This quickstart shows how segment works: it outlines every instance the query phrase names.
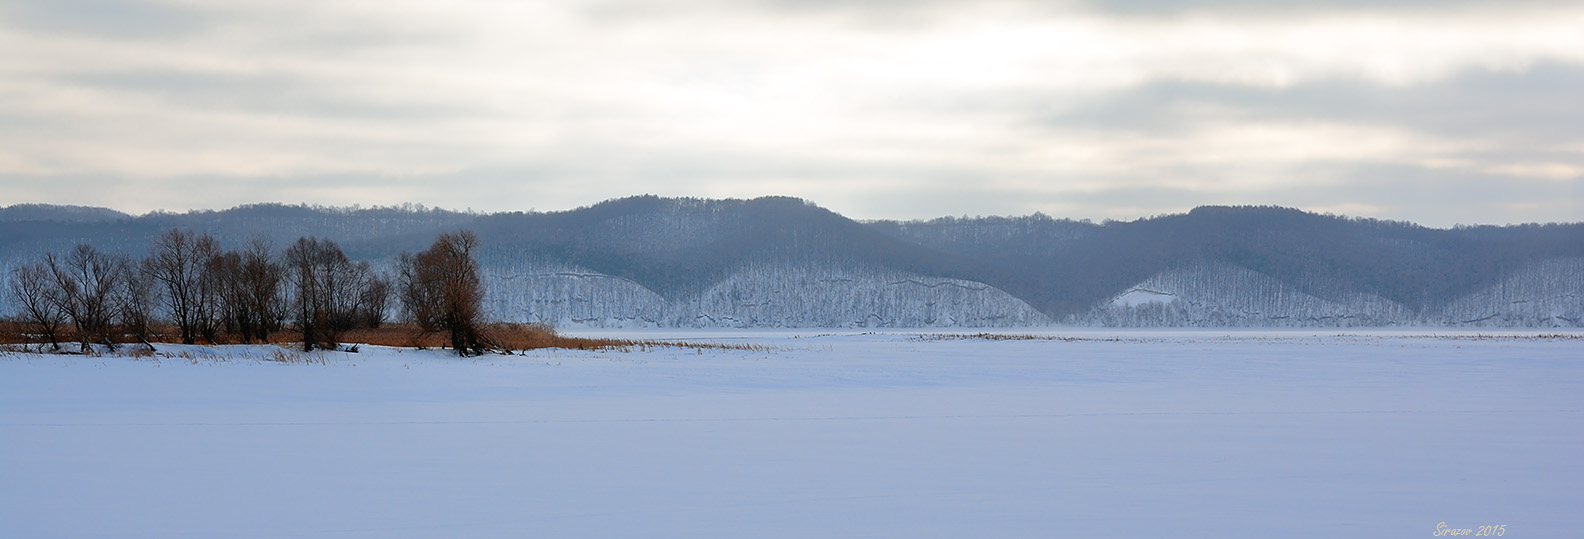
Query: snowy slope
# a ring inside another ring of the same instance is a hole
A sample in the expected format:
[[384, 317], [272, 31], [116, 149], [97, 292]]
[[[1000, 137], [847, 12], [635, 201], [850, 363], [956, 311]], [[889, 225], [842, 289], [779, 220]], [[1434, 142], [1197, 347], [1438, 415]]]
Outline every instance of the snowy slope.
[[1584, 340], [1527, 338], [1493, 331], [1338, 334], [1334, 331], [1101, 331], [1054, 333], [1079, 340], [920, 340], [909, 334], [692, 331], [691, 338], [772, 347], [766, 352], [661, 350], [603, 353], [545, 350], [528, 356], [460, 360], [441, 353], [367, 347], [362, 354], [317, 354], [323, 363], [261, 361], [269, 347], [163, 347], [173, 358], [0, 356], [0, 534], [9, 537], [1155, 537], [1430, 537], [1439, 522], [1457, 528], [1504, 523], [1506, 537], [1568, 537], [1584, 527], [1584, 470], [1577, 458], [1584, 450]]
[[503, 320], [548, 323], [561, 327], [994, 327], [1044, 325], [1049, 319], [1022, 301], [985, 284], [952, 279], [922, 277], [901, 272], [766, 264], [745, 266], [700, 294], [672, 303], [635, 282], [579, 268], [548, 266], [487, 266], [490, 314]]
[[922, 277], [898, 272], [775, 266], [746, 268], [708, 290], [701, 297], [682, 303], [680, 324], [707, 327], [986, 327], [1025, 326], [1048, 323], [1048, 318], [1023, 302], [985, 284], [952, 279]]
[[1531, 264], [1494, 286], [1455, 300], [1440, 310], [1437, 317], [1441, 322], [1450, 325], [1525, 327], [1584, 327], [1584, 258], [1563, 258], [1546, 260]]
[[1225, 263], [1196, 263], [1163, 272], [1131, 287], [1090, 312], [1073, 317], [1068, 321], [1076, 324], [1124, 327], [1345, 327], [1397, 325], [1412, 322], [1414, 314], [1399, 304], [1368, 294], [1346, 293], [1330, 298], [1317, 297], [1254, 271]]
[[[472, 214], [412, 207], [359, 209], [258, 204], [228, 210], [130, 216], [106, 209], [23, 205], [0, 209], [0, 291], [11, 268], [86, 243], [106, 252], [146, 257], [154, 236], [173, 227], [213, 234], [229, 249], [260, 235], [272, 237], [277, 250], [306, 235], [333, 239], [352, 257], [387, 270], [399, 252], [423, 250], [440, 231], [473, 230], [481, 239], [479, 255], [491, 283], [489, 311], [503, 319], [579, 327], [817, 326], [838, 327], [991, 327], [1047, 324], [1047, 317], [1075, 324], [1135, 326], [1262, 326], [1453, 325], [1554, 327], [1583, 326], [1584, 223], [1431, 229], [1409, 223], [1343, 218], [1274, 207], [1201, 207], [1184, 214], [1098, 224], [1036, 216], [858, 222], [807, 201], [784, 197], [726, 200], [641, 196], [612, 200], [565, 212]], [[0, 292], [0, 318], [16, 313], [12, 299]]]
[[1435, 326], [1536, 327], [1584, 327], [1584, 259], [1564, 258], [1535, 262], [1509, 275], [1498, 284], [1464, 296], [1442, 306], [1415, 312], [1397, 303], [1369, 294], [1342, 292], [1327, 298], [1317, 297], [1253, 271], [1229, 264], [1201, 263], [1167, 271], [1126, 289], [1092, 311], [1066, 319], [1071, 324], [1119, 327], [1345, 327], [1410, 325]]
[[559, 327], [583, 326], [602, 327], [650, 327], [671, 325], [673, 307], [663, 297], [632, 281], [570, 266], [541, 264], [533, 265], [488, 265], [484, 269], [487, 292], [487, 311], [492, 318], [505, 321], [541, 323]]

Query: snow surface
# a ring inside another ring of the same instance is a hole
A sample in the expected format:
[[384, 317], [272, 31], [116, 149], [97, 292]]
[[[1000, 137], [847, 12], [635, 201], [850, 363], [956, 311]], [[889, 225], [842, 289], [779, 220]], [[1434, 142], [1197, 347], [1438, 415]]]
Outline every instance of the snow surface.
[[1417, 312], [1400, 303], [1376, 295], [1336, 290], [1322, 298], [1260, 273], [1233, 264], [1208, 262], [1170, 269], [1137, 284], [1119, 296], [1087, 312], [1068, 317], [1065, 323], [1117, 327], [1361, 327], [1392, 325], [1488, 327], [1584, 327], [1584, 258], [1556, 258], [1529, 263], [1492, 286]]
[[[1045, 327], [1053, 321], [1024, 301], [990, 285], [973, 281], [929, 277], [889, 270], [762, 263], [744, 265], [701, 292], [670, 300], [637, 282], [581, 268], [519, 258], [489, 259], [485, 266], [489, 315], [500, 320], [547, 323], [562, 328], [773, 328], [780, 327], [887, 328]], [[1494, 285], [1419, 311], [1376, 295], [1312, 285], [1307, 292], [1266, 275], [1229, 263], [1203, 262], [1170, 269], [1139, 282], [1091, 309], [1064, 317], [1061, 322], [1074, 325], [1116, 327], [1374, 327], [1379, 326], [1584, 327], [1584, 258], [1562, 258], [1541, 261], [1522, 267]]]
[[857, 268], [749, 264], [698, 294], [671, 302], [637, 282], [580, 268], [529, 263], [486, 266], [489, 315], [507, 321], [548, 323], [557, 327], [604, 328], [678, 327], [682, 328], [813, 327], [844, 328], [885, 327], [1009, 327], [1048, 325], [1051, 319], [1024, 302], [988, 284], [964, 280], [927, 277], [903, 272]]
[[1565, 258], [1541, 261], [1527, 266], [1492, 287], [1461, 298], [1443, 308], [1443, 319], [1455, 324], [1477, 326], [1577, 327], [1584, 326], [1584, 258]]
[[1171, 293], [1138, 288], [1132, 288], [1110, 301], [1107, 305], [1121, 307], [1136, 307], [1142, 305], [1156, 303], [1170, 303], [1176, 300], [1177, 296]]
[[[1302, 291], [1269, 276], [1233, 264], [1205, 262], [1165, 271], [1130, 288], [1130, 292], [1089, 312], [1073, 317], [1068, 321], [1080, 324], [1125, 327], [1363, 327], [1412, 323], [1415, 313], [1403, 306], [1380, 297], [1361, 293], [1340, 293], [1334, 297], [1322, 298]], [[1134, 295], [1133, 291], [1147, 292], [1171, 301], [1155, 301], [1149, 296]]]
[[366, 347], [360, 354], [320, 354], [323, 364], [266, 362], [263, 356], [295, 357], [274, 347], [161, 347], [176, 356], [150, 359], [0, 353], [0, 535], [11, 537], [811, 537], [1394, 537], [1431, 535], [1439, 522], [1459, 529], [1504, 523], [1507, 537], [1572, 537], [1584, 523], [1584, 339], [1527, 339], [1536, 332], [1392, 331], [1058, 330], [1041, 333], [1075, 340], [920, 339], [918, 332], [658, 330], [618, 334], [766, 345], [767, 351], [703, 351], [667, 348], [621, 352], [538, 351], [525, 356], [458, 359], [439, 352]]

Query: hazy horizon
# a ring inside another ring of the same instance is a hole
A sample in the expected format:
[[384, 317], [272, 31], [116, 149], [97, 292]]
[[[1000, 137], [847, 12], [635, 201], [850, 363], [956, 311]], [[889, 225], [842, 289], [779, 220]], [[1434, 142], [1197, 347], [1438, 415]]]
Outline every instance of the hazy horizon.
[[[1584, 219], [1576, 221], [1534, 221], [1501, 223], [1463, 222], [1445, 226], [1438, 226], [1390, 216], [1370, 215], [1357, 215], [1313, 210], [1309, 208], [1263, 204], [1206, 204], [1181, 210], [1124, 218], [1093, 219], [1088, 217], [1057, 215], [1039, 211], [1021, 214], [949, 214], [895, 218], [874, 218], [846, 214], [827, 207], [816, 200], [786, 195], [760, 195], [762, 196], [713, 198], [695, 197], [660, 197], [666, 199], [680, 198], [710, 200], [747, 200], [771, 197], [797, 198], [837, 213], [847, 218], [862, 222], [885, 221], [926, 221], [942, 218], [1009, 218], [1028, 217], [1038, 214], [1054, 219], [1097, 223], [1144, 220], [1165, 216], [1186, 214], [1198, 207], [1278, 207], [1296, 210], [1311, 214], [1410, 223], [1428, 228], [1444, 229], [1459, 226], [1506, 226], [1584, 223]], [[52, 206], [106, 209], [137, 218], [160, 214], [183, 214], [205, 212], [222, 212], [250, 206], [277, 205], [291, 207], [304, 207], [337, 211], [394, 209], [408, 211], [442, 211], [462, 214], [485, 215], [516, 212], [531, 213], [553, 213], [574, 211], [616, 200], [656, 195], [640, 194], [602, 200], [565, 208], [529, 208], [486, 211], [468, 207], [461, 208], [445, 207], [416, 202], [403, 202], [392, 204], [324, 204], [276, 201], [246, 202], [224, 207], [189, 208], [180, 210], [156, 209], [143, 212], [133, 212], [110, 206], [37, 202], [18, 202], [0, 206], [0, 210], [18, 206]]]

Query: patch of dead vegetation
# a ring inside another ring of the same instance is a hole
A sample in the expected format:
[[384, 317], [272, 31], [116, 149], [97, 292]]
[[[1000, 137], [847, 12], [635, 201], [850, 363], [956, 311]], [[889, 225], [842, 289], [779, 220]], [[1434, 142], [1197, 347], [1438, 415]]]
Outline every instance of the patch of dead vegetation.
[[1542, 333], [1540, 334], [1465, 334], [1461, 335], [1453, 334], [1411, 335], [1406, 337], [1445, 340], [1494, 341], [1563, 340], [1584, 340], [1584, 333]]
[[507, 353], [552, 348], [592, 351], [614, 350], [619, 351], [646, 351], [657, 348], [677, 348], [699, 350], [770, 351], [769, 346], [738, 343], [709, 343], [661, 340], [643, 340], [573, 337], [561, 335], [548, 326], [533, 324], [497, 323], [486, 326], [482, 332], [486, 342], [498, 350]]
[[[507, 323], [491, 323], [480, 329], [483, 340], [495, 353], [516, 354], [531, 350], [555, 348], [588, 351], [647, 351], [652, 349], [669, 348], [763, 352], [771, 351], [773, 347], [754, 344], [698, 342], [646, 339], [589, 338], [561, 335], [549, 326], [537, 324]], [[396, 323], [373, 328], [354, 329], [341, 334], [338, 340], [344, 348], [365, 345], [422, 349], [446, 349], [450, 343], [447, 333], [439, 331], [425, 331], [416, 325]], [[117, 345], [117, 355], [140, 357], [158, 355], [158, 344], [180, 344], [180, 334], [175, 326], [160, 325], [152, 327], [146, 342], [132, 335], [118, 335], [111, 339]], [[38, 336], [29, 332], [26, 324], [0, 321], [0, 345], [49, 347]], [[299, 334], [288, 329], [270, 334], [266, 344], [288, 347], [298, 344]], [[313, 363], [311, 355], [285, 356], [285, 351], [273, 353], [265, 360], [282, 363]], [[200, 339], [200, 344], [224, 345], [249, 344], [233, 335], [222, 333], [212, 342]], [[69, 333], [61, 341], [61, 351], [71, 353], [81, 347]]]
[[[559, 334], [551, 327], [539, 324], [507, 323], [492, 323], [482, 327], [480, 333], [482, 340], [489, 348], [498, 353], [511, 354], [540, 349], [562, 349], [588, 351], [646, 351], [659, 348], [677, 348], [701, 350], [770, 351], [769, 346], [737, 343], [708, 343], [679, 341], [573, 337]], [[444, 349], [450, 345], [448, 335], [440, 331], [425, 331], [413, 324], [386, 324], [378, 328], [353, 330], [341, 335], [342, 343], [422, 349]]]
[[0, 321], [0, 345], [26, 344], [30, 344], [31, 340], [27, 339], [30, 327], [26, 324], [12, 321]]
[[1106, 337], [1102, 338], [1020, 334], [982, 333], [972, 334], [921, 334], [911, 338], [910, 340], [922, 342], [967, 340], [1004, 341], [1050, 341], [1073, 342], [1123, 342], [1129, 340], [1118, 337]]

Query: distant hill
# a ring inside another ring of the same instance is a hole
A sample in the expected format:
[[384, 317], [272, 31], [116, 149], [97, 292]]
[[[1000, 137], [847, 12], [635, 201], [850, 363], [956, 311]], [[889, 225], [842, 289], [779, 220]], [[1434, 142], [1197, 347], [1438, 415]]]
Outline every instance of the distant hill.
[[385, 264], [399, 252], [423, 249], [438, 232], [468, 228], [482, 239], [480, 257], [491, 284], [490, 310], [498, 317], [560, 324], [680, 326], [1011, 326], [1051, 323], [1140, 326], [1334, 326], [1422, 324], [1433, 325], [1584, 326], [1584, 224], [1427, 228], [1403, 222], [1338, 217], [1275, 207], [1201, 207], [1184, 214], [1099, 224], [1044, 216], [945, 218], [923, 221], [855, 221], [803, 200], [781, 197], [735, 200], [682, 199], [639, 196], [562, 212], [474, 214], [422, 208], [339, 208], [262, 204], [224, 210], [132, 216], [102, 208], [21, 204], [0, 210], [0, 267], [86, 242], [113, 251], [142, 255], [154, 235], [173, 226], [211, 233], [232, 247], [262, 234], [281, 247], [301, 236], [325, 236], [339, 242], [350, 256]]
[[1042, 218], [939, 219], [921, 222], [872, 222], [892, 235], [1006, 268], [980, 279], [1015, 294], [1053, 317], [1083, 312], [1134, 284], [1170, 270], [1210, 262], [1225, 263], [1266, 275], [1299, 291], [1319, 297], [1365, 293], [1396, 302], [1415, 312], [1432, 310], [1495, 283], [1525, 267], [1551, 259], [1584, 257], [1584, 223], [1432, 229], [1404, 222], [1336, 217], [1277, 207], [1197, 207], [1189, 213], [1099, 225]]
[[89, 222], [104, 222], [130, 218], [127, 214], [110, 209], [84, 206], [37, 204], [17, 204], [0, 209], [0, 222], [9, 221], [32, 221], [80, 223]]
[[943, 277], [968, 275], [967, 259], [899, 238], [796, 198], [772, 197], [744, 200], [666, 199], [646, 195], [606, 202], [567, 212], [526, 214], [515, 213], [484, 216], [472, 223], [491, 257], [547, 259], [633, 280], [670, 298], [699, 292], [722, 280], [742, 265], [767, 263], [824, 266], [850, 266], [894, 270]]

